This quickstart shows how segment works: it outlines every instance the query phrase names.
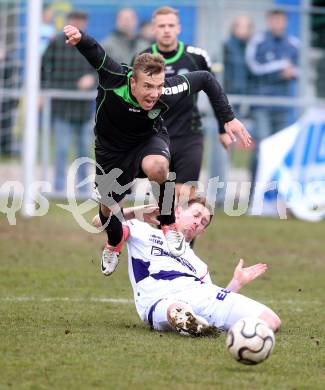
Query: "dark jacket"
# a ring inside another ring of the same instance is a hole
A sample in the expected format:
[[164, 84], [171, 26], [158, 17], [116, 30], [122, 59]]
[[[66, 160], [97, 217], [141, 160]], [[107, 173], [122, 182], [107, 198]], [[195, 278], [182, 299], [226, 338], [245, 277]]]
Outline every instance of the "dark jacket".
[[[85, 59], [81, 56], [76, 48], [66, 44], [64, 34], [58, 34], [51, 42], [47, 48], [42, 58], [42, 63], [41, 84], [43, 89], [57, 89], [78, 91], [77, 83], [80, 78], [87, 74], [93, 74], [95, 77], [95, 72]], [[57, 117], [72, 122], [85, 122], [91, 119], [92, 111], [92, 102], [85, 100], [76, 100], [54, 99], [52, 106], [52, 116]]]
[[241, 40], [235, 36], [231, 35], [224, 45], [224, 89], [227, 94], [231, 94], [246, 95], [251, 94], [253, 81], [253, 76], [246, 62], [245, 55], [247, 41]]

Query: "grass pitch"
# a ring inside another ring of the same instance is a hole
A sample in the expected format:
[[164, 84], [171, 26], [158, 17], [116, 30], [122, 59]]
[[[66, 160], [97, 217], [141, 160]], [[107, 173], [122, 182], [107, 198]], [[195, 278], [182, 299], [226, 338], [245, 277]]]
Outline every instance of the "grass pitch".
[[128, 280], [125, 252], [115, 274], [109, 278], [103, 277], [99, 270], [99, 260], [103, 239], [102, 235], [92, 235], [81, 230], [69, 213], [52, 204], [49, 215], [28, 220], [17, 219], [17, 226], [10, 226], [2, 215], [0, 223], [0, 389], [211, 389], [248, 389], [323, 390], [325, 386], [325, 317], [324, 313], [325, 277], [324, 223], [310, 224], [294, 220], [276, 220], [260, 218], [216, 216], [204, 237], [196, 243], [197, 253], [208, 262], [213, 281], [220, 286], [226, 285], [239, 258], [243, 256], [248, 266], [261, 260], [269, 263], [269, 271], [262, 277], [243, 289], [242, 293], [268, 305], [279, 314], [283, 322], [283, 328], [276, 338], [276, 345], [272, 356], [261, 365], [248, 367], [234, 361], [225, 349], [225, 334], [217, 339], [194, 339], [151, 331], [139, 320], [132, 301], [132, 292]]

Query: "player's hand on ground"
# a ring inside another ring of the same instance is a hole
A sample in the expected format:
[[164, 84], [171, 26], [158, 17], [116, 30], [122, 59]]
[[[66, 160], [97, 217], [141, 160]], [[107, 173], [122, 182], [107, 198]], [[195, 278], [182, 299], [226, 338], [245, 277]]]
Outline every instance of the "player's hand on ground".
[[134, 207], [134, 214], [136, 219], [146, 222], [150, 224], [159, 225], [160, 223], [157, 218], [159, 214], [159, 208], [158, 206], [153, 204], [148, 204], [150, 205], [146, 205]]
[[227, 122], [224, 126], [226, 132], [230, 137], [232, 141], [232, 142], [236, 142], [236, 136], [238, 136], [241, 140], [243, 142], [244, 146], [248, 148], [251, 144], [252, 140], [250, 135], [243, 124], [237, 119], [236, 118], [231, 121]]
[[68, 25], [64, 27], [63, 31], [66, 37], [66, 43], [75, 46], [73, 45], [77, 45], [80, 42], [82, 35], [80, 31], [76, 27], [71, 25]]
[[235, 269], [233, 277], [240, 285], [242, 287], [252, 281], [256, 278], [261, 275], [266, 271], [268, 267], [267, 264], [261, 263], [256, 264], [252, 266], [244, 268], [244, 260], [240, 259], [238, 264]]

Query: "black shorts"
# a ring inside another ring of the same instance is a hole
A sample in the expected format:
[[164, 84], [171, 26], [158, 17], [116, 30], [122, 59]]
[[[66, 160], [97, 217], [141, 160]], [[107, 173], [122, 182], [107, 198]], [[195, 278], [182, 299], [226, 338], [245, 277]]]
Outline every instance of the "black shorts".
[[204, 136], [200, 133], [198, 134], [192, 134], [188, 136], [176, 137], [170, 139], [170, 151], [171, 157], [170, 168], [170, 172], [176, 172], [176, 183], [185, 183], [189, 181], [198, 181], [200, 173], [202, 161], [203, 153], [203, 142]]
[[148, 155], [162, 155], [170, 162], [169, 141], [168, 133], [162, 132], [154, 135], [147, 141], [136, 146], [125, 152], [117, 152], [111, 151], [103, 147], [99, 142], [95, 142], [95, 149], [96, 163], [102, 168], [96, 167], [96, 186], [101, 197], [101, 202], [109, 206], [109, 201], [108, 196], [112, 197], [115, 202], [120, 202], [131, 189], [134, 178], [145, 178], [146, 176], [141, 167], [142, 160]]

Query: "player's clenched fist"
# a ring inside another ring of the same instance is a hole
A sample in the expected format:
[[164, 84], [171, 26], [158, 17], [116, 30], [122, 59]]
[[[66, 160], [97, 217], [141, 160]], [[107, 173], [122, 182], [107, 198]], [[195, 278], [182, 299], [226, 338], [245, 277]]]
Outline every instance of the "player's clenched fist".
[[64, 27], [63, 31], [67, 39], [66, 38], [66, 43], [72, 45], [77, 45], [81, 39], [81, 35], [82, 36], [79, 30], [79, 29], [74, 26], [70, 25], [68, 25]]

